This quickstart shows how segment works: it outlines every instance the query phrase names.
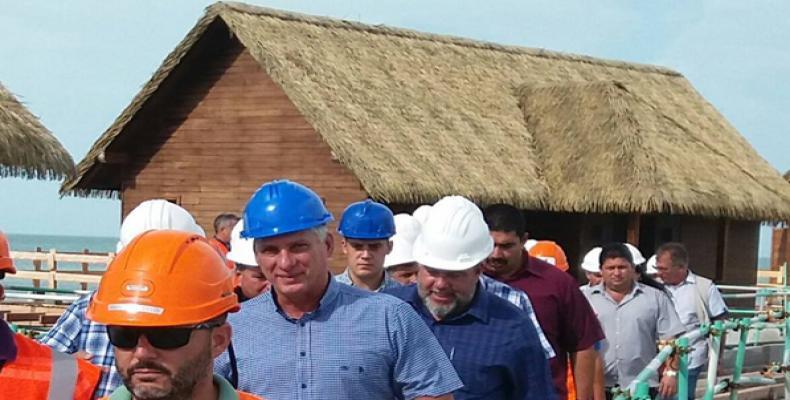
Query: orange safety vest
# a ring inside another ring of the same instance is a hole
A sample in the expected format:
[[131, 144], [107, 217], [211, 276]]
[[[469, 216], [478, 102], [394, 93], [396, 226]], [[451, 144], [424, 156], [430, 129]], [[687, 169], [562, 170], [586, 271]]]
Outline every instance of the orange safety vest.
[[50, 348], [20, 334], [15, 334], [14, 341], [17, 348], [17, 357], [12, 361], [5, 363], [0, 371], [0, 397], [17, 400], [91, 400], [95, 389], [101, 377], [101, 372], [100, 368], [82, 359], [77, 359], [71, 355], [61, 353], [54, 351]]
[[226, 246], [226, 245], [217, 239], [212, 237], [208, 242], [219, 252], [229, 269], [234, 270], [236, 269], [235, 263], [227, 259], [227, 255], [230, 251]]
[[566, 387], [568, 395], [567, 396], [567, 400], [576, 400], [577, 398], [576, 393], [576, 389], [573, 372], [572, 366], [570, 360], [568, 362], [566, 376]]

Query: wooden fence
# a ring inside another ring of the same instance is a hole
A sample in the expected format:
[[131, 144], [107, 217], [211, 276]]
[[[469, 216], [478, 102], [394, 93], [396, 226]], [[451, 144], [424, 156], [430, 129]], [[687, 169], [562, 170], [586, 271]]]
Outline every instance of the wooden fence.
[[[56, 252], [53, 248], [46, 253], [39, 248], [35, 252], [11, 251], [11, 258], [15, 260], [23, 260], [32, 261], [33, 271], [19, 270], [13, 277], [17, 279], [31, 279], [33, 287], [40, 288], [42, 280], [46, 284], [45, 288], [58, 289], [58, 282], [75, 282], [80, 284], [82, 290], [87, 290], [89, 284], [98, 284], [104, 271], [109, 263], [114, 257], [115, 253], [91, 253], [87, 248], [81, 253]], [[58, 269], [58, 263], [74, 263], [82, 265], [80, 271], [64, 271]], [[91, 270], [91, 265], [98, 265], [102, 268]]]

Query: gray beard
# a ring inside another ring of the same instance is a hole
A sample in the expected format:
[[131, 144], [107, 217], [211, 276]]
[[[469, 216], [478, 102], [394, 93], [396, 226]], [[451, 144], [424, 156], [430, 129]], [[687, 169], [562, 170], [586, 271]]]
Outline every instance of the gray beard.
[[450, 316], [459, 314], [467, 309], [473, 298], [475, 293], [473, 292], [469, 298], [456, 298], [453, 302], [447, 305], [438, 305], [431, 302], [428, 293], [418, 289], [419, 294], [425, 306], [435, 319], [442, 320]]

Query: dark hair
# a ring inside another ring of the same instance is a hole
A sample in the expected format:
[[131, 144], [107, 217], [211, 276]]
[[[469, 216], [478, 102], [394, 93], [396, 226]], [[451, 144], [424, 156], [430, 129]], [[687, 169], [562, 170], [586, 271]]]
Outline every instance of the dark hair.
[[599, 259], [599, 264], [602, 266], [605, 260], [615, 258], [623, 258], [627, 260], [632, 266], [635, 266], [631, 253], [625, 244], [617, 242], [602, 246], [602, 250]]
[[485, 221], [488, 226], [490, 231], [507, 232], [515, 232], [519, 238], [523, 238], [525, 231], [525, 222], [524, 217], [521, 211], [515, 207], [511, 205], [501, 203], [487, 206], [483, 212]]
[[662, 244], [657, 250], [656, 253], [657, 257], [665, 253], [669, 253], [672, 264], [675, 267], [688, 267], [689, 259], [688, 252], [686, 248], [682, 243], [676, 242], [670, 242]]
[[639, 274], [639, 283], [652, 287], [661, 291], [666, 294], [670, 294], [669, 293], [664, 285], [656, 280], [646, 273], [646, 262], [636, 267], [636, 270]]
[[230, 213], [220, 213], [214, 220], [213, 225], [215, 233], [217, 233], [223, 228], [231, 224], [235, 225], [240, 219], [237, 215]]

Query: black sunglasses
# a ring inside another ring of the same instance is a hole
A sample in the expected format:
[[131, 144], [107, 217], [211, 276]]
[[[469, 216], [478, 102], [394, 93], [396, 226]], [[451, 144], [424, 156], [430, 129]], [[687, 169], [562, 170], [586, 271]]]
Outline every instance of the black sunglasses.
[[206, 323], [188, 327], [139, 327], [117, 326], [108, 326], [107, 331], [111, 344], [119, 348], [126, 349], [131, 349], [137, 346], [140, 336], [144, 335], [149, 343], [156, 348], [165, 350], [178, 348], [184, 346], [189, 343], [192, 331], [196, 330], [211, 329], [222, 325], [222, 323], [216, 322], [214, 323]]

